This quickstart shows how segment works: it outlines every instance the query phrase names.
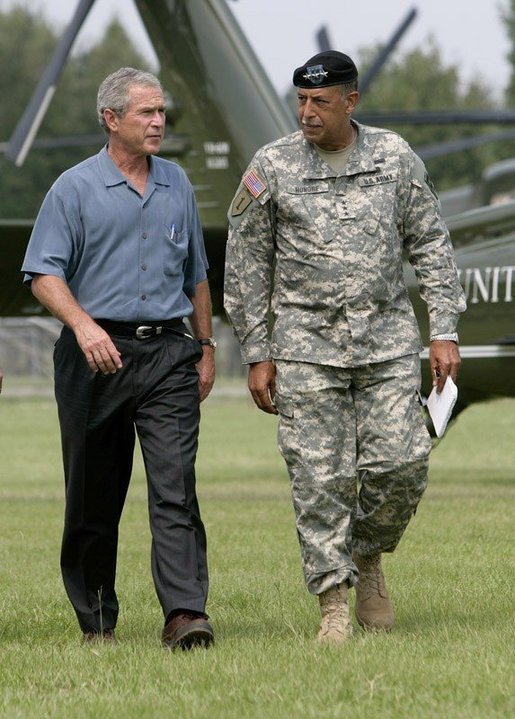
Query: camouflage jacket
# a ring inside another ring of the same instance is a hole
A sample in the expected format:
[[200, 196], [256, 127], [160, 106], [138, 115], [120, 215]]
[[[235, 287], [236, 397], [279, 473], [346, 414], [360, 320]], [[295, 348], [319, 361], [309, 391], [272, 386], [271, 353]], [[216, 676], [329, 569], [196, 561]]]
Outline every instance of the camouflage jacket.
[[404, 140], [392, 131], [355, 124], [359, 138], [342, 175], [336, 175], [299, 131], [266, 145], [255, 154], [229, 209], [229, 230], [225, 277], [225, 309], [241, 345], [244, 364], [274, 358], [348, 367], [391, 359], [422, 350], [420, 334], [404, 278], [402, 256], [406, 255], [416, 271], [420, 294], [428, 305], [430, 334], [455, 332], [459, 313], [465, 309], [464, 295], [459, 282], [450, 239], [423, 163]]

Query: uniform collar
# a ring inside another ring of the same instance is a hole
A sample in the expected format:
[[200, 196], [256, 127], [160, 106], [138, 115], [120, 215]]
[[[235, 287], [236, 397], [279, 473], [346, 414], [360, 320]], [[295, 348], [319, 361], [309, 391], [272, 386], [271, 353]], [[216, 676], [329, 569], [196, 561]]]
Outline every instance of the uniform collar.
[[[347, 165], [343, 174], [348, 175], [352, 175], [375, 171], [377, 166], [374, 154], [374, 148], [375, 142], [371, 140], [366, 131], [366, 127], [353, 120], [351, 122], [358, 132], [356, 147], [350, 156]], [[312, 144], [303, 139], [303, 144], [310, 163], [310, 168], [309, 177], [313, 179], [320, 179], [336, 177], [337, 173], [328, 166], [322, 159]]]

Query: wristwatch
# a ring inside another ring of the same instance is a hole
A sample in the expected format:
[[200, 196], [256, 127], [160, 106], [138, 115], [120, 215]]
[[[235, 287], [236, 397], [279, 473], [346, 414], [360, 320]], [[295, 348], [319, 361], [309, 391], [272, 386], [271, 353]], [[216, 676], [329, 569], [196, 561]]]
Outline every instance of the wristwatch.
[[200, 345], [206, 345], [211, 347], [215, 350], [217, 346], [217, 342], [211, 337], [207, 338], [203, 338], [196, 340], [198, 341]]
[[457, 331], [456, 332], [448, 333], [437, 334], [430, 336], [430, 341], [440, 341], [438, 340], [452, 341], [458, 343], [459, 340]]

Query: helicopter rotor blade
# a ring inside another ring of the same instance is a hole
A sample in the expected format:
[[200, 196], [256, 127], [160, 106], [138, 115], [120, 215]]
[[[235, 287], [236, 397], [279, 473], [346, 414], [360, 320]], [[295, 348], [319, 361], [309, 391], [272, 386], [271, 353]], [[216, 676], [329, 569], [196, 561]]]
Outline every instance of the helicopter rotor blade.
[[[389, 57], [396, 47], [398, 43], [409, 27], [417, 15], [417, 8], [412, 8], [408, 13], [385, 45], [381, 49], [370, 67], [365, 73], [363, 77], [360, 81], [360, 91], [362, 95], [367, 92], [371, 84], [380, 72]], [[319, 52], [325, 52], [335, 48], [331, 42], [326, 25], [320, 27], [316, 34], [316, 40]]]
[[330, 40], [329, 34], [328, 30], [326, 26], [321, 26], [316, 35], [316, 39], [319, 52], [325, 52], [334, 49]]
[[57, 83], [73, 44], [92, 5], [95, 0], [80, 0], [72, 19], [62, 36], [46, 69], [21, 119], [18, 123], [9, 141], [5, 156], [17, 166], [22, 166], [55, 92]]
[[393, 124], [428, 125], [471, 124], [515, 124], [515, 110], [502, 110], [425, 111], [383, 112], [371, 112], [357, 113], [356, 119], [362, 123], [377, 126]]
[[417, 147], [416, 152], [423, 160], [427, 160], [478, 147], [486, 144], [515, 139], [515, 128], [501, 132], [482, 135], [463, 138], [464, 139], [446, 141], [424, 146]]
[[409, 27], [417, 15], [417, 10], [414, 6], [408, 13], [385, 45], [382, 47], [377, 56], [360, 81], [360, 92], [362, 96], [367, 92], [370, 86], [382, 69], [384, 65], [396, 47], [398, 43]]

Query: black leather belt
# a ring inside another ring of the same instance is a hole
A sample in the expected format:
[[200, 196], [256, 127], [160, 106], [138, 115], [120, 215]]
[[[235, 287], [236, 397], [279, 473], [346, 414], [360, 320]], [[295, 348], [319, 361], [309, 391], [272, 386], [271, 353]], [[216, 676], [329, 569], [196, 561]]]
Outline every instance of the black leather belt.
[[177, 328], [183, 326], [183, 320], [179, 318], [161, 321], [150, 321], [140, 324], [114, 321], [102, 319], [95, 319], [96, 322], [111, 335], [135, 338], [139, 340], [147, 339], [153, 337], [166, 333], [171, 333], [187, 337], [194, 339], [191, 335]]

